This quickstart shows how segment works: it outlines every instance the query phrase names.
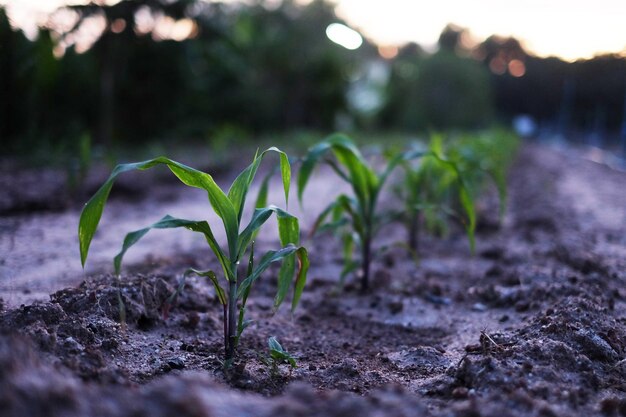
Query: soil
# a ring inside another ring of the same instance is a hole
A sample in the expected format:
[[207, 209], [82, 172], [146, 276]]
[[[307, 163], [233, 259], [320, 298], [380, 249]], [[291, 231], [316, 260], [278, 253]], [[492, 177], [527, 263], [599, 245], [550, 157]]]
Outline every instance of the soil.
[[[489, 196], [481, 203], [476, 255], [472, 256], [460, 229], [443, 238], [421, 235], [419, 264], [393, 245], [406, 237], [398, 224], [385, 229], [376, 245], [393, 247], [374, 261], [372, 291], [361, 295], [353, 279], [339, 292], [336, 285], [341, 266], [339, 245], [331, 235], [318, 235], [307, 243], [312, 261], [306, 292], [293, 315], [285, 305], [275, 314], [272, 308], [276, 269], [270, 269], [253, 289], [247, 311], [254, 324], [244, 332], [235, 365], [224, 372], [221, 308], [209, 284], [201, 278], [189, 278], [176, 304], [165, 316], [162, 305], [178, 284], [180, 272], [189, 267], [218, 268], [200, 241], [180, 235], [149, 239], [132, 250], [120, 281], [111, 275], [111, 261], [125, 232], [145, 225], [147, 212], [203, 218], [206, 196], [181, 190], [170, 183], [156, 185], [148, 196], [115, 195], [103, 218], [102, 232], [95, 239], [87, 273], [80, 272], [74, 232], [79, 210], [75, 207], [29, 210], [27, 204], [0, 217], [3, 278], [0, 289], [0, 415], [13, 416], [502, 416], [625, 416], [626, 406], [626, 174], [588, 160], [578, 151], [557, 151], [529, 145], [522, 150], [510, 176], [509, 207], [504, 220], [499, 224], [495, 197]], [[298, 368], [267, 366], [267, 338], [274, 335], [297, 360]], [[317, 195], [308, 215], [328, 200], [330, 178], [321, 173], [313, 190]], [[125, 324], [120, 324], [119, 295], [125, 306]], [[275, 240], [266, 237], [258, 246], [270, 248]]]

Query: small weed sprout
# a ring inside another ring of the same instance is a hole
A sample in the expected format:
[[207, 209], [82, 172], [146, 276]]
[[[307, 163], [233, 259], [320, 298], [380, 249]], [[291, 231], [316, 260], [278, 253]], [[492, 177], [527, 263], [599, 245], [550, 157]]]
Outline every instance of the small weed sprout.
[[278, 375], [278, 366], [281, 364], [290, 364], [290, 371], [297, 368], [297, 363], [295, 358], [283, 348], [276, 338], [273, 336], [268, 339], [269, 356], [262, 356], [262, 360], [266, 365], [270, 367], [270, 371], [272, 375]]
[[[164, 157], [160, 157], [143, 162], [118, 165], [107, 180], [85, 206], [81, 214], [78, 231], [82, 266], [84, 266], [92, 239], [96, 231], [107, 199], [117, 175], [134, 170], [146, 170], [158, 165], [165, 165], [185, 185], [206, 190], [212, 208], [221, 220], [226, 234], [227, 246], [223, 249], [216, 239], [208, 222], [175, 218], [168, 215], [150, 226], [127, 234], [123, 242], [122, 250], [114, 258], [115, 272], [119, 276], [123, 256], [127, 250], [153, 229], [183, 228], [203, 234], [211, 250], [218, 260], [228, 287], [224, 290], [215, 271], [187, 270], [184, 275], [195, 274], [208, 278], [213, 285], [224, 312], [224, 333], [225, 365], [229, 366], [232, 362], [239, 339], [247, 324], [244, 318], [246, 302], [254, 281], [274, 262], [282, 262], [278, 277], [278, 286], [273, 308], [277, 309], [286, 297], [293, 283], [292, 309], [296, 308], [304, 288], [309, 263], [306, 249], [298, 244], [300, 232], [298, 219], [284, 210], [272, 205], [266, 206], [267, 184], [265, 180], [253, 216], [244, 228], [241, 222], [247, 195], [262, 160], [268, 152], [276, 152], [280, 158], [280, 167], [285, 199], [287, 205], [291, 178], [291, 170], [287, 155], [278, 149], [273, 147], [256, 155], [252, 163], [235, 179], [228, 192], [224, 193], [210, 175]], [[267, 251], [256, 263], [253, 242], [261, 227], [274, 214], [277, 219], [281, 249]], [[246, 276], [241, 280], [238, 276], [238, 264], [249, 252]], [[238, 313], [238, 300], [242, 302]]]

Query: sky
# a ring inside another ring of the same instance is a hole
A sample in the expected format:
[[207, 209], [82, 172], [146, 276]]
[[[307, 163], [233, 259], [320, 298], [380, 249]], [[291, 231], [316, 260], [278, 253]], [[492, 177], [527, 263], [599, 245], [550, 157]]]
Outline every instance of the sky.
[[[338, 15], [370, 39], [381, 45], [399, 45], [409, 42], [416, 42], [428, 48], [434, 46], [442, 29], [449, 23], [468, 28], [477, 42], [493, 34], [517, 37], [526, 49], [538, 56], [557, 56], [570, 61], [580, 58], [590, 58], [599, 53], [626, 53], [626, 0], [397, 0], [333, 0], [337, 7]], [[80, 3], [82, 0], [0, 0], [0, 4], [7, 5], [11, 16], [28, 30], [32, 31], [37, 20], [60, 5], [69, 2]], [[120, 0], [106, 0], [110, 3]]]
[[386, 0], [382, 1], [356, 0], [336, 0], [338, 14], [367, 36], [381, 44], [394, 45], [414, 41], [428, 47], [435, 44], [442, 29], [450, 22], [467, 29], [479, 41], [493, 34], [517, 37], [528, 50], [539, 56], [555, 55], [565, 59], [590, 58], [599, 53], [626, 53], [626, 0], [428, 0]]

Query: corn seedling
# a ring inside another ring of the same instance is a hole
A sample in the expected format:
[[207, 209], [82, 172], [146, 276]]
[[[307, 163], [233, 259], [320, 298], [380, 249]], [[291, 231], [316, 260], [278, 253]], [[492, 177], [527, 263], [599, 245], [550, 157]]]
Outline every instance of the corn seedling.
[[[352, 197], [342, 193], [319, 215], [315, 223], [314, 231], [321, 227], [340, 231], [343, 242], [344, 268], [341, 273], [341, 282], [351, 272], [361, 267], [361, 290], [366, 291], [369, 286], [370, 265], [372, 258], [372, 243], [379, 228], [383, 222], [383, 218], [377, 211], [377, 204], [380, 193], [390, 174], [401, 161], [419, 155], [399, 154], [390, 160], [382, 173], [377, 173], [364, 158], [351, 139], [342, 134], [334, 134], [309, 149], [303, 161], [298, 178], [298, 196], [301, 203], [306, 186], [315, 166], [321, 160], [329, 165], [340, 178], [348, 183], [352, 190]], [[353, 252], [357, 246], [360, 250], [360, 262], [353, 261]], [[334, 158], [324, 158], [330, 153]], [[330, 216], [330, 222], [326, 221]]]
[[404, 182], [399, 190], [401, 196], [405, 202], [405, 220], [407, 224], [409, 246], [417, 251], [420, 219], [422, 217], [427, 231], [438, 234], [445, 234], [448, 228], [447, 219], [453, 217], [463, 223], [472, 251], [475, 245], [474, 238], [477, 214], [476, 199], [482, 192], [487, 182], [492, 181], [498, 191], [500, 220], [503, 217], [507, 199], [506, 174], [515, 154], [518, 142], [514, 136], [505, 132], [495, 131], [476, 135], [467, 135], [455, 140], [444, 141], [442, 135], [433, 135], [429, 147], [429, 151], [418, 165], [409, 161], [402, 161], [405, 171]]
[[471, 188], [475, 195], [479, 195], [488, 182], [492, 182], [498, 192], [500, 221], [503, 217], [507, 203], [506, 176], [516, 154], [519, 142], [516, 136], [509, 132], [501, 130], [493, 130], [476, 135], [464, 135], [449, 144], [446, 151], [449, 159], [455, 162], [463, 174], [466, 184]]
[[[97, 228], [106, 202], [115, 179], [122, 173], [135, 170], [146, 170], [159, 165], [165, 165], [185, 185], [206, 190], [212, 210], [221, 218], [226, 237], [226, 248], [222, 247], [216, 239], [208, 222], [182, 219], [166, 216], [154, 224], [126, 235], [121, 251], [114, 258], [115, 273], [119, 276], [123, 257], [127, 250], [153, 229], [183, 228], [203, 234], [211, 250], [219, 262], [228, 289], [222, 287], [217, 273], [213, 270], [201, 271], [190, 269], [183, 275], [196, 274], [209, 279], [213, 285], [218, 299], [223, 307], [225, 362], [227, 366], [232, 362], [239, 339], [247, 323], [244, 318], [246, 302], [253, 284], [272, 262], [282, 262], [278, 275], [278, 286], [274, 301], [274, 308], [278, 308], [287, 295], [293, 283], [292, 310], [296, 307], [303, 291], [309, 264], [306, 248], [299, 246], [299, 220], [284, 210], [272, 205], [266, 207], [267, 183], [263, 184], [252, 219], [242, 228], [242, 216], [247, 195], [262, 160], [268, 152], [278, 153], [280, 160], [280, 169], [286, 205], [288, 201], [291, 178], [291, 170], [287, 155], [276, 148], [270, 148], [260, 154], [255, 155], [253, 162], [236, 177], [227, 194], [221, 189], [210, 175], [164, 157], [160, 157], [143, 162], [118, 165], [107, 180], [85, 206], [81, 214], [78, 231], [82, 266], [84, 267], [91, 242]], [[280, 241], [282, 248], [266, 252], [255, 264], [253, 241], [263, 225], [272, 215], [276, 215]], [[248, 265], [245, 277], [240, 280], [238, 276], [238, 265], [248, 252]], [[238, 301], [242, 302], [238, 313]]]
[[464, 227], [472, 251], [474, 250], [475, 242], [476, 213], [475, 202], [472, 191], [466, 184], [466, 180], [457, 163], [448, 159], [444, 153], [442, 138], [434, 135], [428, 151], [424, 153], [423, 158], [417, 162], [406, 159], [401, 164], [405, 172], [402, 186], [397, 189], [405, 205], [403, 216], [407, 225], [408, 239], [408, 245], [415, 253], [418, 249], [418, 243], [420, 216], [422, 214], [427, 230], [436, 234], [446, 234], [448, 228], [446, 218], [452, 216], [460, 220]]

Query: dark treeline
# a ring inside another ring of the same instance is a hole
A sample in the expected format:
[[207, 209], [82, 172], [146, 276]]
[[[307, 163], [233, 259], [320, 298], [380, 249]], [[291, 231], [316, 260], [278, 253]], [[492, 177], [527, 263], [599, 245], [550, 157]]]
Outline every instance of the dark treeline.
[[[525, 52], [516, 40], [492, 37], [471, 48], [463, 43], [464, 30], [450, 26], [441, 33], [439, 51], [430, 55], [414, 44], [401, 48], [397, 56], [383, 61], [374, 45], [367, 41], [354, 52], [328, 41], [324, 32], [329, 23], [340, 22], [330, 4], [320, 0], [303, 5], [287, 0], [270, 6], [261, 1], [247, 5], [198, 2], [191, 0], [126, 0], [111, 6], [89, 5], [68, 7], [77, 18], [74, 27], [61, 34], [53, 26], [41, 29], [35, 41], [28, 40], [21, 31], [12, 28], [4, 11], [0, 9], [0, 131], [3, 152], [30, 151], [33, 145], [70, 146], [86, 134], [102, 144], [126, 143], [169, 138], [209, 138], [227, 129], [248, 134], [305, 129], [329, 131], [345, 125], [356, 127], [414, 131], [438, 129], [483, 127], [495, 121], [507, 123], [515, 116], [526, 113], [541, 126], [564, 133], [570, 130], [605, 132], [617, 132], [624, 123], [626, 92], [626, 59], [614, 55], [570, 63], [554, 58], [537, 58]], [[156, 32], [138, 30], [138, 16], [142, 13], [154, 19], [169, 17], [169, 23], [188, 18], [194, 23], [188, 35], [178, 40], [160, 39]], [[105, 21], [104, 32], [88, 51], [79, 54], [71, 44], [61, 56], [57, 46], [74, 35], [95, 16]], [[379, 97], [378, 104], [364, 111], [355, 100], [359, 88]], [[370, 80], [368, 74], [375, 63], [384, 68], [383, 79]]]
[[[357, 52], [349, 51], [329, 41], [323, 32], [329, 24], [339, 21], [328, 3], [318, 0], [303, 7], [287, 0], [278, 7], [270, 9], [261, 4], [244, 5], [146, 0], [127, 0], [108, 7], [90, 5], [71, 7], [81, 18], [75, 29], [94, 16], [106, 16], [106, 29], [92, 48], [80, 55], [70, 46], [60, 58], [55, 58], [51, 31], [42, 28], [36, 41], [30, 42], [21, 31], [12, 29], [5, 13], [0, 8], [0, 90], [1, 94], [0, 135], [3, 139], [3, 150], [29, 149], [33, 143], [73, 141], [78, 135], [89, 133], [100, 143], [139, 141], [173, 137], [207, 137], [223, 129], [252, 133], [300, 128], [327, 130], [333, 129], [337, 115], [348, 111], [346, 96], [351, 74], [365, 55], [375, 53], [375, 48], [366, 45]], [[147, 11], [154, 17], [168, 16], [174, 19], [191, 16], [195, 23], [192, 35], [183, 41], [159, 40], [151, 33], [137, 33], [135, 21], [140, 10]]]
[[392, 63], [392, 71], [388, 89], [388, 102], [381, 115], [381, 121], [387, 127], [398, 127], [413, 129], [428, 126], [439, 128], [468, 127], [495, 119], [505, 123], [520, 115], [530, 115], [540, 128], [555, 133], [567, 134], [573, 132], [615, 133], [626, 126], [626, 58], [616, 55], [608, 55], [569, 63], [554, 57], [540, 58], [528, 54], [516, 39], [493, 36], [476, 46], [464, 47], [462, 39], [466, 34], [465, 30], [449, 25], [440, 36], [438, 52], [433, 55], [425, 53], [417, 44], [404, 46]]
[[626, 60], [623, 56], [613, 55], [599, 56], [593, 59], [569, 63], [556, 58], [538, 58], [526, 53], [517, 40], [510, 38], [499, 38], [494, 36], [487, 39], [479, 47], [476, 54], [488, 66], [503, 62], [510, 63], [513, 59], [523, 63], [524, 75], [520, 77], [511, 76], [508, 71], [502, 75], [492, 75], [496, 105], [499, 113], [509, 118], [518, 114], [532, 115], [541, 123], [563, 133], [570, 131], [592, 131], [598, 133], [617, 132], [626, 121]]

